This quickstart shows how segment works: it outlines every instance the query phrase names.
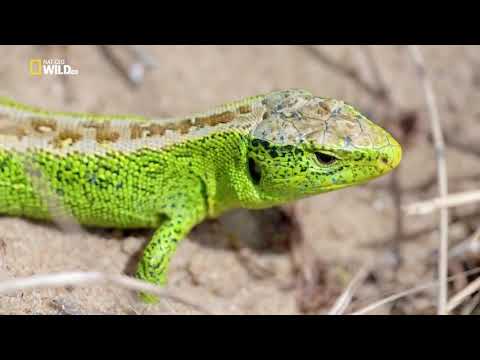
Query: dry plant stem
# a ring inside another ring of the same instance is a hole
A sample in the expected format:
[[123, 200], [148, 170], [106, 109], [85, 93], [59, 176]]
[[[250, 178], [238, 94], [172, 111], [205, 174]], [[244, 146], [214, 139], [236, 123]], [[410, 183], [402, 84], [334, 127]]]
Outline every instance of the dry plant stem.
[[351, 314], [352, 315], [364, 315], [382, 306], [399, 299], [425, 290], [436, 287], [439, 284], [436, 282], [431, 282], [426, 284], [392, 295], [370, 305], [366, 307]]
[[[403, 193], [399, 179], [399, 175], [400, 167], [390, 177], [391, 180], [388, 186], [394, 202], [395, 210], [395, 232], [392, 238], [392, 250], [397, 261], [397, 265], [400, 265], [401, 258], [400, 251], [400, 243], [404, 236], [404, 215], [401, 208]], [[398, 111], [398, 105], [393, 100], [391, 88], [388, 85], [383, 76], [376, 58], [373, 53], [371, 46], [366, 45], [361, 47], [368, 64], [370, 71], [373, 75], [376, 84], [378, 88], [378, 94], [382, 94], [382, 101], [378, 102], [384, 105], [388, 110], [390, 112]]]
[[297, 205], [294, 203], [282, 207], [282, 209], [287, 216], [291, 223], [289, 237], [291, 246], [289, 252], [292, 269], [295, 279], [295, 285], [297, 293], [297, 306], [300, 311], [302, 311], [304, 301], [308, 303], [310, 291], [315, 288], [316, 282], [316, 258], [315, 251], [313, 251], [311, 244], [306, 241], [298, 215]]
[[291, 223], [289, 236], [291, 244], [291, 248], [289, 252], [293, 270], [295, 274], [310, 280], [312, 279], [311, 271], [308, 270], [313, 260], [309, 258], [309, 262], [305, 260], [305, 256], [309, 254], [312, 255], [311, 251], [305, 251], [305, 241], [303, 231], [297, 215], [296, 204], [292, 204], [282, 207], [282, 209], [288, 217]]
[[393, 107], [397, 107], [392, 98], [391, 90], [381, 73], [379, 65], [373, 53], [371, 46], [366, 45], [361, 47], [368, 63], [371, 71], [374, 77], [376, 84], [378, 85], [377, 96], [381, 97], [385, 102], [387, 106]]
[[448, 196], [436, 198], [422, 202], [418, 202], [405, 206], [402, 210], [408, 215], [421, 215], [430, 213], [439, 209], [469, 204], [476, 202], [480, 202], [480, 190], [475, 191], [470, 191], [453, 194], [449, 194]]
[[464, 315], [471, 315], [480, 303], [480, 292], [478, 292], [469, 303], [465, 305], [462, 309], [461, 314]]
[[[363, 315], [368, 313], [384, 305], [397, 300], [401, 298], [421, 292], [425, 290], [438, 287], [439, 283], [437, 281], [433, 281], [424, 284], [392, 295], [380, 300], [350, 314], [353, 315]], [[454, 280], [459, 277], [469, 275], [475, 274], [480, 272], [480, 267], [475, 268], [447, 278], [447, 283]]]
[[132, 52], [141, 64], [147, 68], [151, 69], [159, 67], [159, 63], [156, 60], [143, 46], [139, 45], [128, 45], [128, 49]]
[[335, 61], [326, 55], [323, 51], [312, 45], [304, 45], [303, 48], [307, 51], [317, 60], [321, 62], [332, 69], [336, 72], [345, 76], [352, 80], [360, 87], [372, 96], [378, 99], [384, 99], [385, 95], [382, 89], [378, 89], [372, 86], [360, 77], [358, 71], [354, 68], [347, 66]]
[[476, 147], [472, 144], [466, 144], [462, 141], [459, 141], [449, 136], [446, 136], [445, 140], [446, 144], [454, 148], [467, 154], [476, 156], [480, 156], [480, 149], [478, 146]]
[[476, 254], [480, 252], [480, 227], [478, 227], [474, 234], [465, 240], [450, 249], [449, 253], [449, 257], [455, 257], [462, 256], [466, 253]]
[[[431, 233], [437, 230], [439, 226], [433, 225], [435, 226], [427, 226], [411, 232], [404, 234], [401, 240], [403, 244], [404, 243], [414, 241], [420, 237]], [[458, 222], [470, 223], [477, 221], [480, 212], [479, 210], [466, 214], [461, 215], [453, 214], [449, 221], [449, 226]], [[365, 248], [384, 248], [393, 241], [393, 235], [383, 239], [378, 239], [373, 242], [373, 244], [365, 245], [359, 245], [360, 247]]]
[[[445, 149], [444, 140], [439, 117], [438, 109], [432, 85], [427, 75], [427, 71], [421, 51], [416, 45], [410, 45], [408, 48], [423, 87], [430, 116], [430, 124], [432, 132], [436, 155], [437, 171], [440, 198], [445, 198], [448, 193], [448, 187], [447, 172], [445, 156]], [[439, 275], [439, 289], [437, 314], [442, 315], [447, 314], [447, 299], [448, 295], [447, 290], [448, 258], [448, 209], [444, 207], [440, 209], [440, 232], [439, 255], [438, 269]]]
[[405, 235], [404, 226], [404, 216], [401, 210], [402, 196], [403, 194], [400, 186], [399, 179], [399, 168], [398, 171], [391, 175], [391, 181], [390, 183], [392, 196], [394, 201], [395, 211], [395, 231], [392, 243], [392, 249], [394, 253], [397, 261], [398, 259], [397, 265], [400, 265], [401, 260], [400, 249], [400, 244]]
[[108, 274], [99, 272], [58, 272], [60, 273], [42, 274], [8, 280], [0, 282], [0, 294], [39, 288], [47, 288], [86, 285], [93, 285], [113, 284], [126, 289], [151, 293], [158, 296], [170, 299], [191, 307], [202, 313], [211, 314], [213, 313], [204, 307], [190, 302], [177, 295], [172, 294], [161, 288], [147, 282], [123, 275]]
[[354, 293], [358, 289], [370, 272], [369, 268], [365, 266], [365, 267], [361, 268], [351, 281], [345, 290], [338, 298], [334, 305], [328, 313], [328, 315], [342, 315], [350, 304]]
[[96, 45], [100, 51], [102, 55], [118, 74], [132, 87], [136, 87], [138, 84], [131, 79], [128, 69], [123, 62], [118, 59], [111, 48], [107, 45]]
[[454, 296], [450, 300], [447, 305], [447, 311], [450, 312], [452, 311], [462, 303], [471, 295], [476, 292], [480, 290], [480, 277], [476, 279], [458, 293]]

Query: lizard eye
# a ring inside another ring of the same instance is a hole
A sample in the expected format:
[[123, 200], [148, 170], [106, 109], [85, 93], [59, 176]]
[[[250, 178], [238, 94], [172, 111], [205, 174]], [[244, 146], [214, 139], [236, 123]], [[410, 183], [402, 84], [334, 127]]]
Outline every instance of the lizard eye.
[[248, 167], [250, 175], [250, 176], [255, 184], [259, 184], [259, 183], [261, 179], [261, 169], [258, 165], [253, 158], [250, 157], [248, 160]]
[[337, 158], [329, 154], [321, 152], [315, 152], [315, 155], [317, 159], [319, 162], [320, 163], [324, 165], [329, 165], [334, 163], [337, 159]]

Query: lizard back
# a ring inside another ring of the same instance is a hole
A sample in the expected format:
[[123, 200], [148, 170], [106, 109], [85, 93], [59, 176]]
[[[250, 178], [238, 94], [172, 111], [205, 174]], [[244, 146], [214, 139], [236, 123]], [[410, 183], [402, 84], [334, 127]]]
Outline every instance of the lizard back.
[[[168, 195], [171, 179], [187, 176], [184, 169], [191, 167], [200, 167], [206, 152], [210, 151], [208, 143], [191, 146], [199, 141], [221, 133], [227, 138], [233, 133], [248, 133], [261, 116], [261, 109], [255, 105], [262, 96], [257, 96], [219, 106], [207, 112], [194, 114], [188, 117], [165, 119], [150, 119], [145, 117], [128, 115], [112, 116], [77, 113], [51, 112], [21, 104], [5, 98], [0, 98], [0, 214], [26, 217], [44, 220], [54, 220], [63, 213], [69, 213], [81, 224], [97, 226], [128, 227], [156, 227], [161, 220], [155, 210], [160, 197]], [[205, 169], [191, 176], [208, 177]]]

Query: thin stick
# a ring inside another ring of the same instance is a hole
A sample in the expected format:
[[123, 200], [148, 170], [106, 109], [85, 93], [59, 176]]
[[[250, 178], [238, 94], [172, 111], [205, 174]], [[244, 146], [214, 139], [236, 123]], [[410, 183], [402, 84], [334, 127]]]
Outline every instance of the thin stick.
[[351, 314], [354, 315], [363, 315], [368, 313], [379, 307], [380, 307], [386, 304], [407, 296], [426, 290], [430, 288], [434, 288], [438, 286], [438, 283], [435, 281], [410, 289], [404, 291], [390, 296], [385, 298], [370, 305], [369, 305], [362, 309]]
[[362, 283], [369, 273], [369, 268], [365, 266], [365, 267], [361, 268], [350, 282], [348, 286], [336, 301], [334, 305], [329, 312], [328, 315], [342, 315], [350, 304], [354, 293]]
[[58, 272], [60, 273], [40, 274], [21, 278], [17, 278], [0, 282], [0, 294], [39, 288], [49, 288], [70, 286], [87, 285], [97, 284], [101, 285], [110, 283], [129, 290], [138, 291], [149, 293], [170, 299], [191, 307], [203, 313], [212, 314], [212, 312], [204, 307], [190, 302], [177, 295], [169, 293], [167, 290], [147, 282], [124, 275], [109, 274], [98, 272]]
[[393, 107], [397, 107], [392, 98], [391, 89], [388, 85], [381, 73], [380, 67], [372, 51], [372, 47], [369, 45], [365, 45], [361, 47], [368, 63], [371, 71], [374, 77], [375, 81], [378, 86], [377, 96], [383, 98], [387, 105]]
[[[448, 193], [448, 186], [444, 139], [441, 127], [437, 105], [432, 85], [428, 77], [424, 60], [422, 54], [416, 45], [410, 45], [408, 48], [413, 61], [416, 67], [417, 73], [422, 83], [430, 116], [430, 122], [436, 154], [437, 171], [439, 194], [441, 198], [445, 198]], [[448, 312], [446, 308], [448, 295], [447, 290], [448, 260], [448, 208], [442, 207], [440, 211], [440, 232], [438, 269], [439, 275], [439, 288], [437, 313], [442, 316]]]
[[134, 87], [138, 85], [138, 84], [135, 80], [131, 78], [129, 71], [120, 59], [115, 55], [113, 50], [107, 45], [97, 45], [97, 47], [100, 51], [103, 56], [118, 74], [122, 75], [121, 76], [129, 85]]
[[450, 136], [446, 136], [445, 139], [446, 144], [454, 148], [467, 154], [476, 156], [480, 156], [480, 148], [477, 146], [472, 145], [474, 144], [466, 144], [465, 142], [461, 141], [458, 140]]
[[476, 308], [480, 303], [480, 292], [479, 292], [473, 297], [472, 301], [463, 307], [461, 314], [464, 315], [471, 315]]
[[476, 279], [458, 293], [450, 299], [450, 300], [447, 305], [447, 311], [450, 312], [453, 310], [469, 297], [471, 295], [476, 292], [480, 290], [480, 277]]
[[449, 253], [449, 257], [456, 257], [464, 255], [466, 253], [471, 253], [475, 254], [480, 252], [480, 227], [478, 227], [474, 234], [465, 240], [450, 249]]
[[[407, 296], [424, 291], [425, 290], [438, 287], [439, 285], [438, 281], [432, 281], [404, 291], [397, 293], [380, 300], [365, 307], [357, 311], [352, 313], [351, 315], [363, 315], [368, 313], [386, 304]], [[447, 283], [461, 276], [470, 275], [475, 274], [480, 272], [480, 267], [478, 267], [473, 269], [457, 274], [447, 278]]]
[[356, 69], [352, 67], [343, 64], [332, 59], [328, 56], [320, 49], [312, 45], [303, 45], [302, 47], [312, 55], [315, 59], [321, 62], [332, 69], [336, 72], [352, 80], [360, 87], [372, 96], [378, 99], [385, 99], [385, 94], [382, 89], [378, 89], [372, 86], [361, 77]]
[[140, 46], [136, 45], [129, 45], [128, 48], [133, 54], [136, 60], [131, 64], [129, 65], [128, 72], [129, 80], [137, 85], [139, 85], [143, 82], [146, 72], [151, 69], [158, 67], [158, 64], [154, 58], [144, 49]]
[[447, 195], [449, 196], [436, 198], [421, 202], [412, 203], [403, 207], [403, 211], [408, 215], [420, 215], [427, 214], [439, 209], [469, 204], [480, 201], [480, 189], [475, 191], [470, 191], [462, 192], [454, 194]]
[[145, 49], [141, 46], [137, 45], [129, 45], [128, 47], [130, 50], [141, 64], [147, 68], [151, 68], [151, 69], [159, 67], [159, 64], [153, 56]]

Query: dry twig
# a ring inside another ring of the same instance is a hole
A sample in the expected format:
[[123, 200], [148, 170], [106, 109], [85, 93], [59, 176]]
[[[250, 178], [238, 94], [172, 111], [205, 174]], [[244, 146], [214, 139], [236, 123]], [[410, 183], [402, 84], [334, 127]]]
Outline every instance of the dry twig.
[[369, 272], [369, 268], [365, 266], [358, 271], [342, 294], [338, 298], [334, 305], [331, 309], [328, 314], [331, 315], [342, 315], [350, 304], [352, 299], [355, 292], [363, 282], [366, 277], [368, 276]]
[[449, 253], [449, 257], [456, 257], [464, 255], [466, 253], [472, 253], [474, 254], [480, 252], [480, 227], [478, 227], [474, 234], [465, 240], [450, 249]]
[[[401, 292], [392, 295], [380, 300], [365, 307], [352, 313], [351, 315], [363, 315], [368, 313], [384, 305], [397, 300], [401, 298], [421, 292], [425, 290], [435, 288], [439, 286], [438, 281], [432, 281]], [[454, 280], [459, 277], [469, 275], [480, 273], [480, 267], [475, 268], [447, 278], [447, 283]]]
[[469, 303], [465, 305], [462, 309], [461, 314], [464, 315], [470, 315], [473, 313], [480, 303], [480, 292], [478, 292]]
[[450, 194], [444, 197], [435, 198], [427, 201], [413, 203], [403, 207], [403, 211], [408, 215], [420, 215], [427, 214], [439, 209], [451, 207], [455, 207], [460, 205], [464, 205], [480, 201], [480, 190], [475, 191], [470, 191], [453, 194]]
[[480, 290], [480, 277], [476, 279], [458, 293], [450, 299], [450, 300], [447, 305], [447, 312], [451, 312], [452, 311], [462, 303], [471, 295], [476, 292]]
[[384, 100], [386, 95], [383, 88], [378, 88], [374, 87], [367, 82], [360, 76], [358, 71], [355, 68], [347, 66], [335, 61], [328, 56], [320, 49], [312, 45], [304, 45], [303, 48], [309, 53], [317, 60], [321, 62], [332, 69], [336, 72], [342, 75], [351, 79], [360, 87], [372, 96], [378, 99]]
[[98, 272], [58, 272], [60, 273], [40, 274], [21, 278], [17, 278], [0, 282], [0, 294], [39, 288], [47, 288], [86, 285], [94, 285], [113, 284], [126, 289], [150, 293], [162, 297], [170, 299], [191, 307], [202, 313], [211, 314], [213, 312], [200, 305], [194, 304], [180, 296], [150, 283], [124, 275], [110, 274]]
[[[427, 71], [423, 57], [421, 52], [417, 46], [412, 45], [408, 47], [418, 75], [422, 83], [430, 116], [430, 123], [435, 147], [436, 157], [439, 192], [441, 198], [445, 198], [448, 193], [447, 169], [446, 165], [444, 140], [435, 96], [432, 85], [427, 75]], [[439, 260], [438, 264], [439, 280], [438, 308], [437, 310], [438, 314], [446, 314], [447, 298], [448, 250], [448, 209], [443, 207], [440, 211], [440, 227]]]

